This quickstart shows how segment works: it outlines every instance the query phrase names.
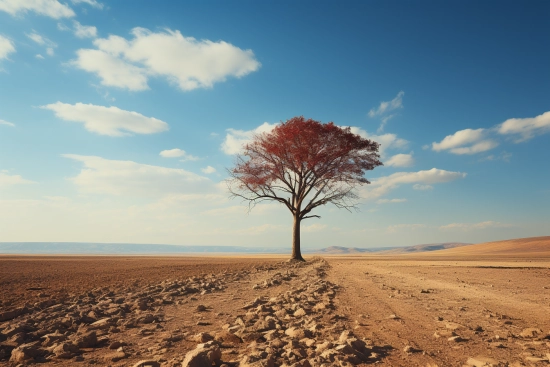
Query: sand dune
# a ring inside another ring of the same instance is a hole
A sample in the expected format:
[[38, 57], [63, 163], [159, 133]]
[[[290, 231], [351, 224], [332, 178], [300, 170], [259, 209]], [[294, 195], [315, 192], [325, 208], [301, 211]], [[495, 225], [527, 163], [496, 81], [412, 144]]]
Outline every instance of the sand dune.
[[423, 244], [414, 246], [402, 247], [380, 252], [378, 253], [382, 255], [391, 254], [401, 254], [414, 253], [434, 251], [459, 247], [463, 246], [472, 245], [467, 243], [438, 243], [434, 244]]
[[542, 237], [533, 237], [491, 242], [453, 248], [429, 252], [425, 255], [434, 256], [475, 256], [486, 255], [509, 256], [519, 256], [523, 255], [534, 256], [550, 256], [550, 236], [544, 236]]

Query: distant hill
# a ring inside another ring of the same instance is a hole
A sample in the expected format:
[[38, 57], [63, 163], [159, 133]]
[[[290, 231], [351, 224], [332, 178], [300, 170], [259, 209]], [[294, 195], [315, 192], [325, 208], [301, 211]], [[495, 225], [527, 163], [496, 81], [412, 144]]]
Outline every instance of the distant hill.
[[401, 254], [432, 251], [469, 245], [468, 243], [459, 243], [454, 242], [450, 243], [423, 244], [405, 247], [387, 247], [365, 248], [335, 246], [333, 246], [313, 251], [313, 252], [320, 254], [334, 255], [339, 254], [358, 254], [365, 253], [388, 254]]
[[379, 252], [379, 254], [400, 254], [413, 253], [433, 251], [454, 248], [471, 245], [470, 243], [465, 243], [452, 242], [448, 243], [424, 244], [419, 245], [397, 248], [393, 249]]
[[347, 247], [337, 246], [331, 246], [329, 247], [311, 251], [318, 254], [353, 254], [368, 253], [373, 252], [386, 251], [395, 248], [391, 247], [367, 248]]
[[486, 255], [509, 256], [525, 255], [534, 256], [550, 256], [550, 236], [544, 236], [542, 237], [536, 237], [524, 238], [501, 241], [490, 242], [461, 247], [430, 252], [430, 256], [475, 256]]
[[233, 246], [182, 246], [176, 245], [142, 244], [76, 243], [68, 242], [19, 242], [5, 243], [0, 243], [0, 254], [93, 254], [132, 254], [136, 255], [145, 254], [153, 254], [204, 253], [232, 253], [267, 254], [290, 253], [290, 246], [278, 248], [247, 247]]

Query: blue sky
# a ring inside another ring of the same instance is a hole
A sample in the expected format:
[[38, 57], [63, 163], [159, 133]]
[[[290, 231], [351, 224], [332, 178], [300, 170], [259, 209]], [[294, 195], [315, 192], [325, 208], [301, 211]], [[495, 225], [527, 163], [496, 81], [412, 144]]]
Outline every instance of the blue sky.
[[258, 206], [249, 215], [241, 202], [229, 199], [223, 181], [241, 147], [254, 132], [269, 131], [277, 123], [299, 115], [352, 128], [358, 134], [381, 142], [383, 166], [366, 174], [372, 184], [361, 188], [360, 212], [348, 213], [328, 206], [319, 210], [320, 218], [303, 222], [303, 247], [349, 246], [370, 247], [456, 241], [475, 242], [549, 234], [550, 180], [548, 144], [550, 140], [550, 31], [548, 2], [459, 1], [279, 2], [237, 1], [174, 2], [75, 0], [0, 0], [0, 241], [48, 241], [154, 243], [202, 245], [290, 246], [291, 213], [275, 203]]

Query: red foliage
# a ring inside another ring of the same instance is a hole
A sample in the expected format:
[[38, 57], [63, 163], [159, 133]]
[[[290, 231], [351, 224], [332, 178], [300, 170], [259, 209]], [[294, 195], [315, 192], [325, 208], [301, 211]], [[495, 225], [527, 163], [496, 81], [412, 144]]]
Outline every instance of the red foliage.
[[[382, 164], [377, 153], [379, 144], [354, 134], [347, 128], [338, 127], [331, 122], [326, 124], [302, 117], [295, 117], [275, 127], [272, 132], [256, 135], [251, 143], [246, 145], [243, 156], [239, 156], [237, 164], [231, 171], [232, 176], [242, 194], [233, 193], [238, 196], [254, 202], [267, 199], [276, 200], [286, 205], [300, 220], [314, 208], [330, 202], [340, 207], [353, 207], [345, 199], [356, 198], [352, 191], [355, 186], [369, 182], [364, 176], [365, 172]], [[310, 201], [305, 205], [306, 197]]]

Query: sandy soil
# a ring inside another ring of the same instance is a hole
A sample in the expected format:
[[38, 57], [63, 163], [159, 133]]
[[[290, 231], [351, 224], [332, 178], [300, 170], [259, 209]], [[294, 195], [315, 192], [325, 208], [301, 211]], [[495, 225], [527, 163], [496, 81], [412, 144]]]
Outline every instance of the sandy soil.
[[[446, 258], [399, 256], [329, 257], [302, 265], [288, 264], [281, 258], [255, 257], [236, 258], [226, 257], [32, 257], [0, 256], [0, 263], [0, 335], [0, 366], [38, 363], [57, 366], [92, 365], [132, 366], [140, 360], [157, 360], [161, 366], [181, 366], [186, 354], [213, 336], [221, 347], [221, 360], [228, 366], [260, 366], [271, 357], [271, 365], [278, 365], [311, 366], [340, 366], [377, 364], [387, 366], [542, 366], [550, 364], [550, 257], [502, 259], [462, 257]], [[334, 343], [332, 357], [322, 357], [320, 345], [327, 341]], [[82, 336], [92, 331], [97, 334], [97, 343], [82, 345]], [[296, 327], [313, 329], [298, 337], [285, 332]], [[270, 318], [276, 321], [275, 326], [265, 328], [257, 326]], [[63, 341], [77, 349], [59, 352]], [[273, 345], [279, 339], [286, 345], [279, 350]]]

